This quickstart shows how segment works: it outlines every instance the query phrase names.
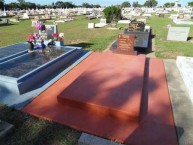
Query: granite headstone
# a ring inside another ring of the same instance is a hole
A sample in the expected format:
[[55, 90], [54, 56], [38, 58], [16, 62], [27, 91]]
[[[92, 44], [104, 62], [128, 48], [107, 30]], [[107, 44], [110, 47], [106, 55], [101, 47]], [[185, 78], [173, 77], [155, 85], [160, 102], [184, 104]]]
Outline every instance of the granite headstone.
[[134, 47], [135, 35], [134, 35], [118, 34], [117, 49], [113, 52], [118, 53], [132, 55], [136, 55], [137, 53], [138, 52], [134, 51]]
[[132, 21], [129, 25], [129, 31], [144, 31], [145, 27], [145, 23], [140, 21]]
[[47, 37], [47, 39], [53, 39], [53, 38], [52, 34], [57, 33], [58, 33], [58, 30], [57, 25], [45, 25], [46, 29]]

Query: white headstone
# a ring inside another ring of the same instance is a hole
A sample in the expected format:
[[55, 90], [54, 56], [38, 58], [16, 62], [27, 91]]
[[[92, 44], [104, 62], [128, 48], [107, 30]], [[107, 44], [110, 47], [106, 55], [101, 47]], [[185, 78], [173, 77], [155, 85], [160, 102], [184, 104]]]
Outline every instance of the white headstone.
[[190, 57], [178, 56], [176, 62], [179, 70], [186, 86], [188, 92], [190, 97], [192, 98], [190, 98], [192, 101], [193, 104], [193, 74], [192, 76], [193, 72], [193, 57]]
[[29, 17], [27, 13], [24, 13], [22, 18], [25, 19], [29, 19]]
[[187, 41], [188, 36], [190, 28], [191, 27], [170, 27], [168, 32], [167, 39], [167, 40], [180, 41]]
[[88, 27], [89, 29], [93, 29], [95, 26], [95, 24], [93, 23], [88, 23]]

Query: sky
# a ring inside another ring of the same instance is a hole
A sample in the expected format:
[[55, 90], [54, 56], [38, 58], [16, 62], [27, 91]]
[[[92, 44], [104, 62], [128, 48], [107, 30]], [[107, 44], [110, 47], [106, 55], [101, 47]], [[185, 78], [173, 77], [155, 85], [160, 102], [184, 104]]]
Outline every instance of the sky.
[[[143, 3], [147, 0], [139, 0], [139, 1], [137, 0], [25, 0], [26, 2], [30, 2], [38, 4], [52, 4], [50, 3], [59, 1], [68, 2], [66, 1], [71, 2], [76, 5], [81, 5], [82, 3], [97, 4], [101, 5], [102, 6], [106, 6], [120, 4], [124, 2], [124, 1], [128, 1], [132, 4], [135, 1], [135, 2], [138, 1], [139, 4], [145, 4]], [[158, 2], [158, 6], [161, 5], [162, 5], [167, 2], [174, 2], [177, 0], [157, 0]], [[193, 1], [191, 0], [180, 0], [179, 4], [182, 4], [182, 6], [187, 5], [189, 4], [187, 3]], [[14, 2], [19, 2], [16, 0], [4, 0], [6, 4], [7, 3]]]

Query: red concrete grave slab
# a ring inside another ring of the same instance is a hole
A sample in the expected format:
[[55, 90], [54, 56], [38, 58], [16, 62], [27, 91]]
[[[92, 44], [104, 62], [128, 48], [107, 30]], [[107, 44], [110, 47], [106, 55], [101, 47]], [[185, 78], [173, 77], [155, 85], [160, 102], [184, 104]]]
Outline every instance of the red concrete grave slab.
[[142, 99], [141, 110], [141, 120], [140, 124], [137, 128], [128, 138], [125, 142], [129, 144], [140, 145], [178, 145], [176, 131], [171, 104], [165, 73], [164, 64], [162, 60], [152, 58], [147, 60], [147, 66], [146, 70], [145, 75], [146, 76], [144, 85], [146, 86], [145, 89], [144, 94]]
[[[101, 56], [103, 54], [94, 53], [85, 60], [55, 83], [41, 94], [22, 110], [35, 116], [46, 119], [66, 125], [81, 131], [113, 140], [123, 143], [137, 145], [178, 145], [177, 139], [171, 106], [170, 101], [165, 74], [164, 68], [162, 60], [156, 59], [150, 59], [149, 63], [146, 63], [145, 79], [144, 83], [143, 96], [141, 102], [141, 114], [140, 112], [141, 121], [138, 123], [130, 120], [126, 121], [119, 120], [114, 118], [114, 116], [108, 115], [101, 113], [93, 113], [93, 110], [89, 110], [62, 104], [58, 102], [57, 96], [63, 93], [68, 88], [72, 85], [74, 81], [79, 80], [79, 76], [80, 77], [87, 72], [87, 70], [95, 64], [95, 65], [100, 62]], [[112, 55], [116, 55], [117, 59], [121, 59], [123, 55], [113, 54]], [[130, 100], [125, 100], [122, 106], [123, 107]], [[138, 56], [126, 56], [129, 57], [140, 57]], [[91, 88], [86, 89], [81, 91], [87, 91]], [[84, 82], [78, 87], [81, 89], [81, 87]]]
[[100, 59], [98, 60], [91, 66], [58, 96], [58, 102], [65, 105], [69, 105], [83, 109], [95, 111], [92, 113], [96, 113], [103, 114], [113, 116], [117, 119], [124, 120], [128, 120], [139, 121], [140, 110], [140, 106], [142, 93], [144, 74], [145, 60], [145, 56], [135, 57], [133, 56], [129, 57], [127, 56], [113, 55], [109, 53], [106, 53], [101, 55]]

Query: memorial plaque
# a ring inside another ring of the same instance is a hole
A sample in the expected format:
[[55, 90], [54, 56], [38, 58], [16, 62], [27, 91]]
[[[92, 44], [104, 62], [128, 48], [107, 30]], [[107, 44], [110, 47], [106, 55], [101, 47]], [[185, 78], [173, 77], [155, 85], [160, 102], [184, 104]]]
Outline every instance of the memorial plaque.
[[187, 41], [188, 36], [190, 28], [191, 27], [170, 27], [168, 32], [167, 39], [167, 40], [180, 41]]
[[134, 47], [147, 48], [149, 43], [149, 38], [150, 32], [149, 31], [145, 32], [147, 31], [142, 32], [136, 31], [124, 31], [124, 34], [131, 35], [135, 35], [136, 37], [134, 44]]
[[145, 23], [140, 21], [132, 21], [129, 25], [129, 31], [144, 31], [145, 27]]
[[117, 53], [128, 54], [132, 55], [136, 55], [137, 53], [138, 52], [134, 51], [134, 47], [135, 35], [131, 35], [119, 34], [118, 37], [118, 41], [117, 50], [114, 52]]
[[52, 33], [53, 34], [54, 33], [58, 33], [58, 30], [57, 25], [45, 25], [46, 29], [47, 37], [47, 39], [53, 39]]

